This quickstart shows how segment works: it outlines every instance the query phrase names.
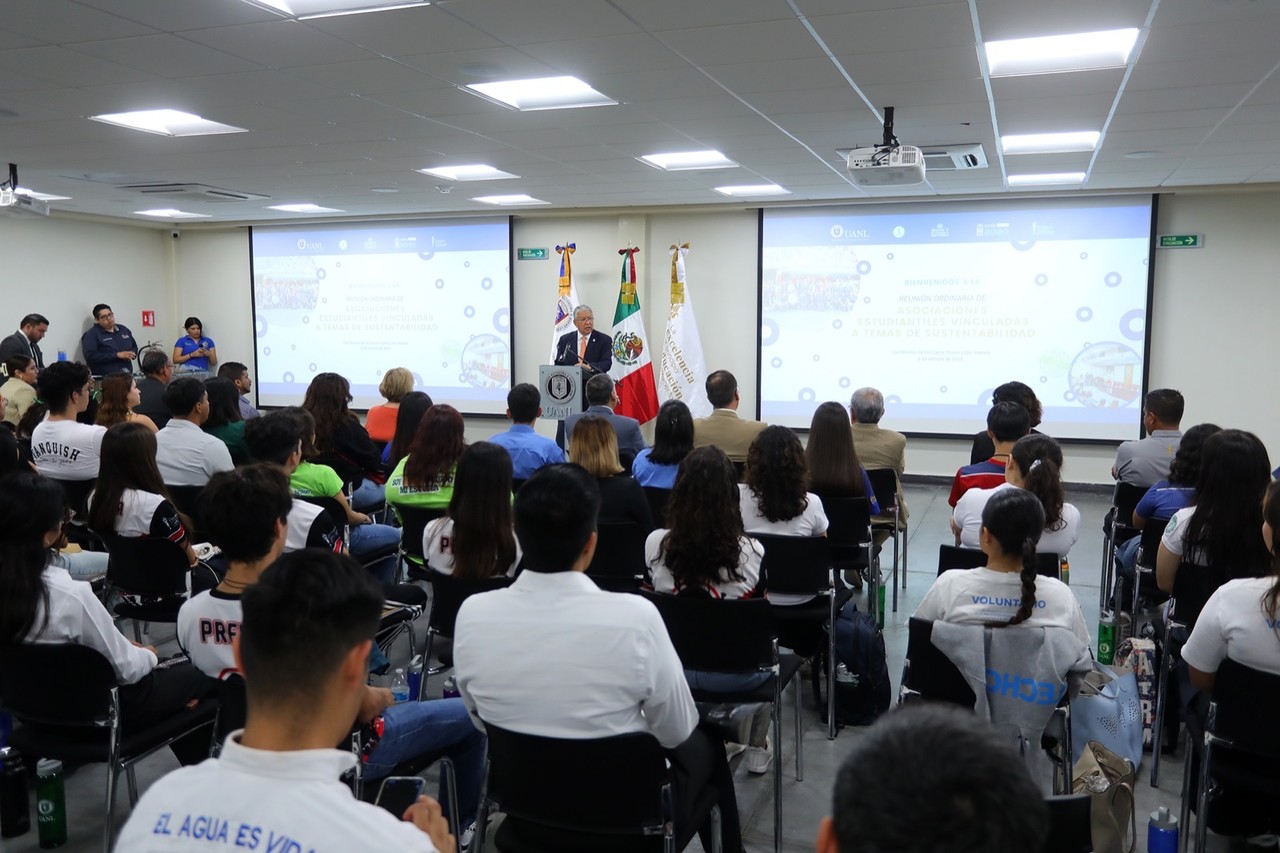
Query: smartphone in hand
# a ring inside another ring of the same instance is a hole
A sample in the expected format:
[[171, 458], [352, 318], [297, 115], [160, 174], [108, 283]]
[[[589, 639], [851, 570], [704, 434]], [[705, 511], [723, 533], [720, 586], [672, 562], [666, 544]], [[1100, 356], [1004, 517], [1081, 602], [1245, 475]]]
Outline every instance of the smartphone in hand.
[[385, 809], [398, 819], [402, 818], [406, 810], [417, 801], [422, 794], [426, 785], [425, 779], [416, 776], [406, 777], [398, 777], [392, 776], [384, 779], [380, 788], [375, 804]]

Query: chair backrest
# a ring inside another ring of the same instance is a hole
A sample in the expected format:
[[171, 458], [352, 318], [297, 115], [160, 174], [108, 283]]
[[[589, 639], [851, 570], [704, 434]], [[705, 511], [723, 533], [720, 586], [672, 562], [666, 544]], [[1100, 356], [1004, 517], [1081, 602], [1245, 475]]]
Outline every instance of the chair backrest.
[[189, 517], [198, 525], [199, 521], [198, 514], [198, 502], [205, 486], [165, 486], [173, 503], [178, 510]]
[[393, 506], [401, 521], [401, 547], [406, 554], [421, 560], [425, 560], [423, 549], [424, 530], [430, 522], [445, 515], [445, 509], [416, 507], [403, 504], [394, 504]]
[[933, 645], [931, 637], [934, 622], [913, 617], [909, 619], [908, 647], [902, 680], [903, 687], [920, 695], [922, 699], [946, 702], [972, 708], [976, 702], [976, 696], [960, 671], [943, 652]]
[[665, 752], [654, 737], [644, 732], [596, 739], [561, 739], [516, 733], [485, 723], [488, 744], [489, 772], [487, 794], [505, 814], [519, 819], [561, 829], [597, 833], [658, 833], [664, 822], [663, 787], [669, 780]]
[[1214, 591], [1225, 582], [1226, 578], [1223, 572], [1183, 560], [1180, 564], [1175, 576], [1172, 594], [1173, 601], [1170, 617], [1174, 622], [1193, 628], [1203, 608]]
[[857, 547], [871, 541], [871, 524], [870, 501], [865, 497], [841, 496], [825, 494], [818, 494], [829, 523], [827, 535], [832, 545], [837, 548], [848, 548]]
[[643, 489], [649, 504], [654, 523], [659, 528], [666, 528], [666, 510], [672, 490], [668, 489], [649, 486], [644, 486]]
[[65, 497], [66, 506], [73, 510], [76, 514], [77, 518], [82, 520], [86, 518], [88, 511], [88, 496], [96, 488], [96, 478], [84, 480], [65, 480], [50, 477], [49, 479], [57, 483], [62, 487]]
[[118, 683], [110, 661], [99, 652], [87, 646], [75, 644], [24, 644], [6, 645], [0, 652], [0, 695], [3, 707], [19, 719], [28, 723], [85, 726], [102, 726], [108, 723], [111, 705], [111, 691]]
[[897, 501], [898, 478], [895, 470], [891, 468], [868, 468], [867, 472], [877, 501], [883, 514], [889, 514], [896, 505]]
[[222, 731], [227, 732], [244, 727], [247, 716], [247, 698], [245, 680], [240, 673], [233, 673], [218, 682], [216, 694], [219, 701], [219, 725]]
[[693, 594], [677, 595], [644, 591], [642, 595], [655, 605], [663, 619], [674, 647], [685, 669], [729, 673], [758, 672], [774, 664], [776, 630], [772, 607], [766, 599], [715, 599], [708, 596]]
[[1090, 853], [1094, 850], [1091, 826], [1091, 796], [1086, 793], [1046, 797], [1045, 801], [1048, 808], [1049, 820], [1049, 831], [1043, 853]]
[[1060, 579], [1061, 569], [1061, 557], [1055, 553], [1037, 553], [1036, 557], [1037, 567], [1037, 575], [1044, 577], [1050, 577], [1056, 579]]
[[1280, 728], [1274, 724], [1274, 710], [1280, 706], [1280, 675], [1251, 668], [1230, 658], [1225, 658], [1216, 673], [1212, 696], [1215, 707], [1213, 731], [1219, 737], [1231, 741], [1233, 748], [1274, 758], [1280, 758]]
[[[953, 569], [970, 569], [987, 566], [987, 555], [980, 550], [943, 544], [939, 546], [938, 575]], [[1045, 577], [1060, 578], [1061, 561], [1059, 555], [1051, 553], [1036, 554], [1037, 574]]]
[[817, 595], [831, 594], [832, 567], [831, 544], [827, 537], [789, 536], [770, 534], [751, 534], [763, 545], [764, 553], [761, 568], [761, 575], [765, 588], [772, 592]]
[[190, 568], [185, 549], [170, 540], [156, 537], [134, 537], [114, 536], [108, 540], [109, 556], [107, 579], [112, 586], [129, 593], [147, 596], [171, 596], [187, 593], [187, 578]]
[[598, 539], [595, 554], [585, 573], [604, 589], [612, 591], [632, 591], [639, 588], [645, 574], [644, 546], [648, 533], [641, 525], [633, 522], [602, 522], [597, 524]]
[[345, 508], [334, 496], [310, 496], [294, 495], [294, 499], [320, 507], [340, 531], [346, 530], [349, 522]]
[[1113, 505], [1116, 511], [1115, 522], [1122, 526], [1130, 526], [1134, 510], [1138, 503], [1150, 488], [1117, 481], [1113, 491]]
[[1140, 553], [1144, 556], [1142, 565], [1150, 567], [1154, 566], [1159, 544], [1170, 520], [1169, 518], [1159, 519], [1148, 519], [1142, 529], [1140, 545]]
[[426, 570], [425, 575], [432, 585], [432, 598], [430, 612], [428, 618], [428, 628], [435, 633], [449, 638], [454, 635], [457, 614], [463, 602], [471, 595], [508, 587], [514, 579], [506, 576], [499, 576], [476, 581], [466, 581], [432, 570]]

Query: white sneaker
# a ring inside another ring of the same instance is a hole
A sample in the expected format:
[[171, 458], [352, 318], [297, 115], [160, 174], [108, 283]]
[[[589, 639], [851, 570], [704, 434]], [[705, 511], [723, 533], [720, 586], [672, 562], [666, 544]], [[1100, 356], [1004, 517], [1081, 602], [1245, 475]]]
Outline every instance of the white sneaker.
[[771, 742], [766, 738], [766, 744], [764, 748], [754, 747], [748, 747], [746, 752], [745, 761], [748, 772], [754, 774], [764, 774], [769, 770], [773, 761], [774, 754]]
[[745, 751], [748, 747], [743, 744], [732, 742], [725, 742], [726, 759], [731, 759]]
[[477, 827], [477, 822], [473, 820], [463, 831], [457, 839], [457, 847], [458, 851], [467, 851], [475, 835]]

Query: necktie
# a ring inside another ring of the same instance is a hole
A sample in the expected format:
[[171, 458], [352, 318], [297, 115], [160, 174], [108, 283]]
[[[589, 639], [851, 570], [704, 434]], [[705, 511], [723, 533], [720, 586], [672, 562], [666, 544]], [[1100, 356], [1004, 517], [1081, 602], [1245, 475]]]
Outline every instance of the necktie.
[[580, 341], [579, 352], [580, 359], [585, 359], [585, 352], [588, 340], [588, 337], [580, 337]]

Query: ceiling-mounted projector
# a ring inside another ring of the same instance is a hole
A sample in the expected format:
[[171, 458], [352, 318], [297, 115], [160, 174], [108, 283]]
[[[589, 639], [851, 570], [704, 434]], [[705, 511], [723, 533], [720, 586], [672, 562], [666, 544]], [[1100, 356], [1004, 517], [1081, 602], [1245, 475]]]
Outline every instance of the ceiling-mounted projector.
[[925, 179], [925, 160], [920, 148], [910, 145], [894, 145], [854, 149], [847, 155], [846, 166], [855, 183], [861, 186], [902, 186], [922, 183]]
[[49, 207], [47, 202], [18, 191], [17, 166], [11, 163], [9, 167], [8, 179], [0, 183], [0, 215], [26, 215], [49, 216]]

